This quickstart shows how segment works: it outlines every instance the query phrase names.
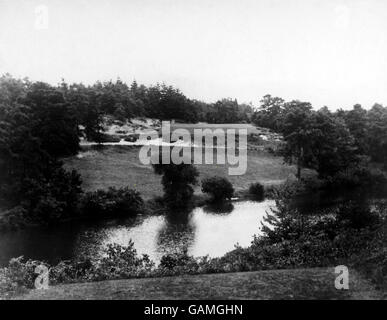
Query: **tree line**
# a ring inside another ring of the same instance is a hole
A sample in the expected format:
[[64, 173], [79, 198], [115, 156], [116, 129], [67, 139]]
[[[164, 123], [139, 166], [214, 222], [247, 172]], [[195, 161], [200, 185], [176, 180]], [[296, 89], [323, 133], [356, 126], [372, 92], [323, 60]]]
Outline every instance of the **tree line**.
[[81, 84], [69, 84], [62, 82], [56, 89], [61, 92], [65, 100], [74, 108], [79, 123], [85, 127], [86, 137], [90, 140], [100, 140], [102, 121], [104, 115], [112, 115], [115, 119], [123, 122], [138, 117], [147, 117], [162, 120], [174, 120], [191, 123], [201, 122], [222, 123], [230, 123], [249, 122], [253, 111], [251, 105], [240, 104], [234, 99], [222, 99], [214, 103], [208, 103], [187, 98], [179, 89], [163, 84], [159, 84], [148, 86], [140, 85], [135, 81], [128, 85], [119, 79], [115, 81], [98, 82], [88, 86]]

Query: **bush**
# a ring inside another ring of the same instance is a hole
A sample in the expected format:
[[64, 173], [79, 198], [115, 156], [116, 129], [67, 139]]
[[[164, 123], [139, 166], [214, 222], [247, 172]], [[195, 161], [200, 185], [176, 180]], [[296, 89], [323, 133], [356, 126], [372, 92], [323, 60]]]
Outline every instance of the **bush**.
[[262, 201], [264, 199], [265, 195], [265, 190], [263, 185], [258, 182], [250, 185], [249, 190], [249, 194], [253, 196], [256, 200]]
[[119, 216], [133, 216], [143, 211], [143, 201], [140, 195], [137, 191], [127, 188], [123, 188], [117, 189], [112, 187], [107, 190], [98, 190], [94, 192], [90, 192], [85, 194], [82, 200], [81, 211], [84, 216], [114, 217]]
[[123, 278], [142, 277], [149, 276], [154, 267], [154, 264], [146, 254], [141, 257], [139, 257], [132, 241], [130, 241], [126, 247], [116, 244], [109, 244], [105, 251], [105, 256], [99, 261], [98, 261], [88, 279], [95, 280], [116, 279]]
[[94, 268], [92, 261], [89, 259], [85, 259], [80, 261], [63, 261], [59, 262], [56, 266], [53, 266], [50, 270], [49, 276], [50, 280], [50, 284], [69, 283], [77, 281], [87, 280], [91, 280]]
[[163, 255], [160, 262], [157, 272], [162, 275], [183, 274], [189, 274], [198, 273], [199, 266], [197, 260], [193, 257], [188, 255], [186, 250], [182, 251], [184, 252], [179, 252], [171, 254]]
[[35, 287], [35, 280], [37, 276], [35, 272], [37, 266], [46, 264], [39, 261], [31, 260], [25, 261], [23, 257], [20, 257], [11, 259], [7, 267], [0, 269], [0, 300], [3, 296], [6, 298], [18, 292], [21, 292], [27, 289], [31, 289]]
[[21, 255], [21, 257], [10, 259], [9, 265], [7, 269], [8, 277], [12, 279], [18, 286], [22, 286], [29, 289], [34, 288], [35, 282], [37, 275], [35, 272], [36, 267], [43, 264], [42, 262], [33, 260], [28, 260], [24, 262], [24, 259]]
[[47, 179], [27, 179], [23, 181], [24, 193], [24, 200], [22, 204], [27, 210], [29, 218], [35, 222], [37, 222], [45, 224], [57, 222], [62, 219], [77, 216], [78, 212], [78, 207], [82, 192], [81, 185], [82, 182], [80, 176], [75, 170], [67, 171], [60, 167], [56, 167], [52, 172], [49, 172], [51, 178]]
[[19, 205], [3, 213], [0, 219], [0, 229], [16, 229], [29, 224], [46, 224], [55, 223], [79, 215], [79, 203], [82, 193], [80, 176], [75, 170], [67, 171], [60, 167], [56, 163], [56, 167], [48, 170], [47, 174], [48, 178], [31, 179], [33, 178], [24, 179], [22, 185], [23, 198], [20, 199]]
[[215, 176], [203, 180], [202, 183], [202, 191], [203, 193], [207, 193], [211, 195], [213, 201], [220, 201], [225, 199], [229, 199], [233, 196], [234, 192], [234, 189], [232, 185], [227, 179], [222, 177]]
[[0, 268], [0, 299], [4, 298], [8, 298], [27, 289], [33, 289], [35, 286], [35, 281], [38, 275], [35, 272], [37, 266], [43, 265], [49, 268], [49, 284], [52, 285], [63, 283], [93, 281], [124, 278], [145, 277], [156, 274], [154, 264], [147, 255], [139, 256], [134, 248], [134, 244], [130, 241], [126, 247], [115, 244], [109, 244], [103, 253], [103, 258], [95, 261], [88, 259], [77, 261], [62, 261], [56, 265], [50, 266], [40, 261], [30, 260], [25, 261], [23, 257], [15, 258], [11, 259], [7, 268]]

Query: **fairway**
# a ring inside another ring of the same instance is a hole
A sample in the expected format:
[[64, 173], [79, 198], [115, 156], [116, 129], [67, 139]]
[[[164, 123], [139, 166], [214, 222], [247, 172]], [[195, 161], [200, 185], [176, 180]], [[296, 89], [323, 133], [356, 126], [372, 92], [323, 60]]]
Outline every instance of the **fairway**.
[[[91, 191], [99, 189], [105, 189], [109, 187], [123, 187], [127, 186], [135, 189], [141, 193], [144, 199], [148, 200], [156, 196], [162, 195], [161, 176], [156, 175], [150, 165], [143, 165], [138, 159], [139, 148], [127, 146], [106, 146], [99, 149], [89, 148], [84, 148], [82, 152], [77, 156], [65, 159], [65, 166], [69, 169], [74, 168], [81, 174], [83, 182], [83, 188], [87, 191]], [[295, 171], [294, 166], [290, 166], [283, 163], [283, 159], [264, 152], [248, 150], [247, 171], [244, 175], [236, 176], [228, 176], [228, 165], [206, 164], [196, 165], [200, 174], [199, 181], [207, 177], [215, 175], [227, 177], [233, 185], [236, 191], [246, 190], [251, 183], [258, 181], [265, 185], [273, 185], [282, 183], [289, 177], [294, 175]], [[195, 193], [201, 193], [199, 184], [195, 189]]]

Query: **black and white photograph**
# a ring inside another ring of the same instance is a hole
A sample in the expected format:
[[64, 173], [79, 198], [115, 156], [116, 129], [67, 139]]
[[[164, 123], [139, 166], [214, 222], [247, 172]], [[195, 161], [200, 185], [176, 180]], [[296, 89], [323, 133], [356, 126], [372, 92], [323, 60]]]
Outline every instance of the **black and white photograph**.
[[387, 0], [0, 0], [0, 300], [130, 300], [141, 305], [139, 312], [146, 318], [200, 318], [204, 315], [253, 317], [252, 304], [244, 305], [245, 300], [381, 300], [387, 299]]

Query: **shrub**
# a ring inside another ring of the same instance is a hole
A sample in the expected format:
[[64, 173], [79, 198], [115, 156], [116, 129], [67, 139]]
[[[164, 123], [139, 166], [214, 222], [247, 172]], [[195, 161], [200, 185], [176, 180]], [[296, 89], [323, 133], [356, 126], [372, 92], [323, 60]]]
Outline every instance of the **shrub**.
[[82, 214], [86, 216], [112, 217], [117, 216], [133, 216], [143, 211], [143, 201], [140, 195], [137, 191], [127, 188], [123, 188], [117, 189], [112, 187], [107, 190], [98, 190], [94, 192], [90, 192], [85, 194], [82, 201], [81, 208]]
[[183, 252], [178, 252], [171, 254], [163, 255], [161, 259], [160, 263], [156, 271], [160, 275], [166, 275], [187, 274], [193, 274], [198, 273], [199, 269], [199, 265], [197, 259], [191, 256], [190, 257], [185, 249]]
[[142, 257], [138, 256], [136, 249], [134, 247], [134, 243], [130, 240], [126, 247], [116, 244], [109, 244], [105, 250], [105, 255], [96, 265], [92, 274], [88, 277], [94, 280], [117, 279], [121, 278], [144, 277], [149, 275], [154, 268], [154, 264], [147, 255], [143, 255]]
[[24, 192], [23, 207], [25, 207], [28, 213], [29, 218], [35, 222], [43, 223], [44, 224], [56, 222], [60, 220], [78, 215], [78, 207], [82, 192], [81, 185], [82, 182], [80, 176], [75, 170], [67, 171], [60, 167], [58, 167], [49, 172], [50, 178], [48, 179], [25, 179], [23, 182]]
[[35, 280], [37, 276], [35, 272], [36, 267], [43, 264], [43, 263], [39, 261], [31, 260], [24, 261], [24, 259], [21, 255], [21, 257], [11, 259], [7, 269], [8, 277], [12, 279], [18, 286], [28, 288], [34, 288]]
[[37, 266], [46, 264], [39, 261], [31, 260], [25, 261], [23, 257], [21, 257], [11, 259], [7, 267], [0, 269], [0, 300], [3, 296], [6, 298], [18, 292], [21, 292], [26, 289], [30, 289], [34, 288], [37, 275], [35, 272]]
[[160, 261], [159, 268], [163, 268], [171, 270], [177, 267], [182, 267], [188, 264], [192, 258], [192, 257], [188, 255], [187, 250], [183, 250], [182, 252], [179, 252], [163, 255]]
[[56, 223], [61, 220], [78, 215], [78, 207], [82, 192], [81, 185], [82, 182], [80, 176], [75, 170], [67, 171], [60, 166], [60, 163], [56, 163], [54, 167], [47, 169], [46, 173], [47, 177], [31, 178], [27, 178], [22, 181], [22, 187], [19, 192], [23, 192], [23, 196], [19, 201], [19, 205], [4, 213], [0, 219], [0, 229], [14, 229], [22, 227], [28, 224], [45, 224]]
[[263, 185], [258, 182], [250, 185], [249, 190], [249, 194], [253, 196], [256, 200], [262, 201], [264, 199], [265, 195], [265, 190]]
[[85, 259], [80, 261], [62, 261], [57, 264], [51, 268], [49, 273], [50, 279], [50, 284], [68, 283], [78, 281], [87, 280], [91, 280], [93, 272], [93, 262], [89, 259]]
[[234, 189], [231, 183], [227, 179], [222, 177], [215, 176], [203, 180], [202, 183], [202, 191], [203, 193], [207, 193], [211, 195], [213, 201], [220, 201], [225, 199], [229, 199], [233, 196], [234, 192]]
[[7, 268], [0, 268], [0, 299], [9, 297], [26, 289], [33, 289], [35, 286], [35, 281], [38, 275], [35, 272], [37, 266], [44, 265], [49, 268], [49, 285], [64, 283], [92, 281], [112, 279], [140, 277], [146, 277], [155, 274], [154, 264], [147, 255], [139, 256], [134, 248], [134, 244], [130, 241], [127, 247], [121, 246], [117, 244], [111, 244], [104, 250], [102, 259], [94, 261], [87, 259], [79, 261], [63, 261], [51, 267], [48, 265], [39, 261], [31, 260], [25, 261], [23, 257], [15, 258], [11, 259]]

